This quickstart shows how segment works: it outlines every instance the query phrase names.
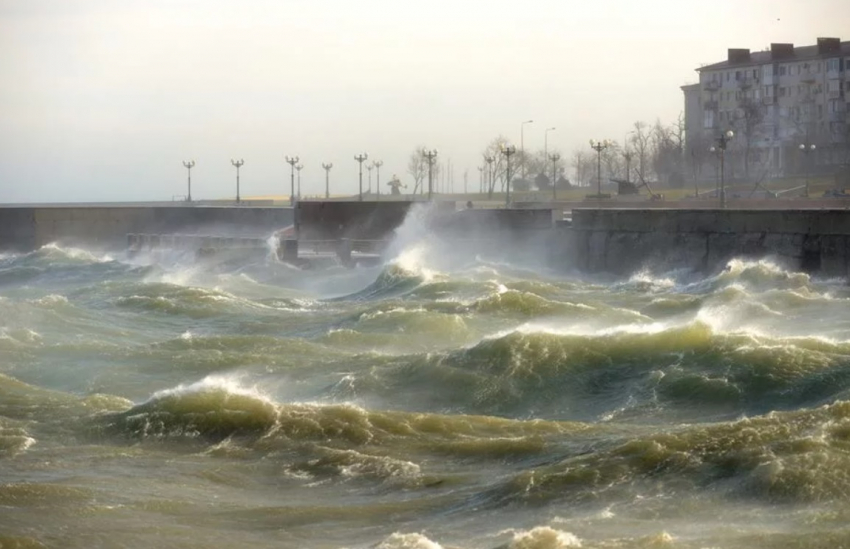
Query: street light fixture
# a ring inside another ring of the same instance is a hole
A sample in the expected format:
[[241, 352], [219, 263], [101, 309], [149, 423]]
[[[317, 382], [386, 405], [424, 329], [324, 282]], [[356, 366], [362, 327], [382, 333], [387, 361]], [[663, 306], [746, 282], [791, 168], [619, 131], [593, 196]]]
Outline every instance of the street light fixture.
[[188, 174], [188, 186], [187, 201], [190, 202], [192, 201], [191, 190], [191, 170], [195, 165], [194, 159], [189, 161], [183, 161], [183, 165], [187, 168]]
[[489, 168], [488, 200], [492, 199], [492, 194], [495, 182], [494, 179], [494, 175], [493, 164], [496, 159], [492, 156], [484, 156], [484, 161], [488, 164]]
[[285, 156], [286, 162], [290, 164], [291, 168], [291, 183], [290, 202], [290, 206], [294, 207], [295, 203], [295, 179], [294, 172], [296, 164], [300, 161], [298, 156], [291, 157]]
[[378, 199], [380, 199], [380, 169], [383, 164], [383, 160], [377, 160], [372, 162], [376, 170], [376, 186]]
[[432, 198], [433, 182], [433, 168], [434, 160], [438, 154], [438, 151], [435, 149], [425, 149], [422, 153], [426, 159], [428, 163], [428, 196], [429, 202]]
[[557, 180], [557, 161], [561, 159], [561, 155], [557, 153], [554, 153], [548, 157], [552, 162], [553, 169], [552, 174], [552, 186], [553, 194], [552, 196], [553, 202], [557, 200], [557, 194], [556, 196], [557, 186], [556, 188]]
[[602, 200], [601, 185], [601, 153], [611, 145], [610, 141], [606, 140], [600, 141], [595, 141], [591, 139], [590, 144], [591, 148], [597, 152], [597, 199]]
[[556, 127], [549, 127], [551, 128], [547, 128], [544, 132], [544, 160], [549, 157], [548, 156], [548, 132], [556, 130]]
[[525, 181], [525, 166], [524, 143], [524, 125], [529, 124], [535, 122], [532, 120], [528, 120], [521, 123], [521, 149], [520, 147], [521, 157], [520, 161], [521, 163], [521, 178]]
[[368, 178], [368, 183], [367, 194], [371, 195], [372, 191], [372, 171], [374, 168], [374, 162], [371, 164], [367, 164]]
[[720, 162], [720, 186], [719, 201], [721, 209], [725, 209], [726, 205], [725, 190], [725, 154], [728, 144], [734, 137], [734, 132], [731, 130], [727, 130], [726, 132], [721, 134], [717, 139], [717, 145], [710, 148], [710, 152], [715, 152], [719, 154]]
[[236, 160], [231, 159], [232, 165], [236, 167], [236, 200], [237, 204], [241, 202], [240, 195], [240, 169], [243, 164], [244, 166], [244, 159]]
[[355, 156], [354, 155], [354, 159], [359, 162], [359, 201], [363, 201], [363, 190], [362, 172], [363, 162], [368, 159], [368, 153], [362, 153]]
[[511, 174], [511, 170], [510, 157], [516, 153], [516, 147], [512, 145], [502, 145], [501, 153], [506, 157], [506, 196], [505, 207], [507, 208], [510, 204], [510, 194]]
[[816, 150], [816, 145], [811, 143], [807, 145], [805, 144], [799, 144], [799, 150], [803, 153], [804, 157], [804, 169], [806, 173], [805, 193], [805, 197], [809, 197], [810, 174], [811, 168], [811, 164], [808, 160], [808, 156]]
[[326, 172], [326, 199], [329, 199], [329, 173], [334, 164], [330, 163], [322, 163], [322, 167]]

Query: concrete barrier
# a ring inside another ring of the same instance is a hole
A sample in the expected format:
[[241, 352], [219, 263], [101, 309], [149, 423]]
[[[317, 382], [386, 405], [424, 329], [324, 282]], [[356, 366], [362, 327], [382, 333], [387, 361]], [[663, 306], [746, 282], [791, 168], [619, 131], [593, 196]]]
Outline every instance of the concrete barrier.
[[196, 234], [211, 233], [226, 234], [236, 237], [261, 237], [292, 224], [293, 216], [291, 208], [173, 206], [118, 206], [0, 207], [0, 249], [32, 250], [52, 242], [87, 245], [105, 248], [125, 247], [127, 234], [173, 234], [177, 233]]
[[792, 268], [832, 276], [847, 276], [850, 263], [850, 210], [798, 210], [776, 211], [742, 210], [650, 210], [575, 209], [573, 213], [571, 230], [555, 255], [561, 258], [570, 258], [574, 267], [591, 272], [602, 271], [623, 274], [645, 267], [660, 268], [684, 267], [701, 270], [714, 269], [735, 257], [774, 257]]

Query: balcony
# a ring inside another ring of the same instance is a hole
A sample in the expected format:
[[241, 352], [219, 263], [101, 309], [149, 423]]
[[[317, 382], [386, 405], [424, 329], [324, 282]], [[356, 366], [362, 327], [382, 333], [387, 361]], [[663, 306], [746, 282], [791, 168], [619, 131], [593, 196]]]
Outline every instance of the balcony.
[[817, 81], [819, 76], [817, 73], [809, 72], [808, 72], [801, 74], [800, 77], [801, 82], [804, 82], [813, 83]]
[[766, 96], [762, 97], [762, 103], [765, 105], [772, 105], [776, 104], [777, 100], [776, 96]]
[[715, 110], [715, 112], [718, 108], [718, 101], [707, 101], [703, 103], [703, 109], [706, 110]]
[[745, 89], [751, 88], [752, 86], [757, 85], [759, 82], [757, 78], [749, 77], [742, 77], [736, 80], [740, 88]]
[[720, 89], [721, 88], [721, 84], [719, 81], [715, 80], [710, 80], [706, 82], [705, 81], [704, 88], [705, 90], [710, 91], [716, 91]]

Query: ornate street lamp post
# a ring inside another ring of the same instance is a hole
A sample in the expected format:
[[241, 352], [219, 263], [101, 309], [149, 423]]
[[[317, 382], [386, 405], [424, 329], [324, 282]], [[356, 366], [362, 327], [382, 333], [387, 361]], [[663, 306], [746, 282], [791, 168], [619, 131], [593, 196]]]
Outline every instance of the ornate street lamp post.
[[610, 142], [608, 140], [598, 141], [590, 140], [590, 145], [597, 153], [597, 199], [602, 200], [601, 185], [601, 155], [602, 151], [606, 149], [610, 146]]
[[241, 202], [240, 195], [240, 169], [243, 164], [244, 166], [244, 159], [236, 160], [231, 159], [232, 165], [236, 167], [236, 200], [237, 204]]
[[434, 161], [439, 152], [435, 149], [425, 149], [422, 153], [426, 159], [428, 163], [428, 196], [429, 202], [432, 198], [433, 182], [433, 167]]
[[726, 205], [725, 188], [725, 154], [728, 144], [734, 137], [734, 133], [732, 130], [728, 130], [717, 138], [717, 145], [712, 147], [709, 151], [718, 153], [720, 161], [720, 182], [719, 203], [721, 209], [725, 209]]
[[363, 162], [368, 159], [368, 153], [362, 153], [355, 156], [354, 155], [354, 159], [359, 162], [359, 201], [363, 201], [363, 183], [362, 172]]
[[516, 147], [512, 145], [502, 146], [501, 152], [506, 158], [506, 196], [505, 207], [507, 208], [510, 204], [510, 196], [511, 174], [511, 170], [510, 157], [516, 153]]
[[186, 201], [190, 202], [192, 201], [191, 188], [191, 169], [196, 165], [194, 160], [189, 161], [183, 161], [183, 165], [187, 168], [188, 174], [188, 188]]
[[305, 167], [301, 164], [299, 164], [294, 167], [297, 171], [297, 193], [296, 195], [298, 200], [300, 201], [301, 197], [301, 170]]
[[322, 167], [326, 172], [326, 199], [330, 198], [329, 197], [329, 173], [334, 164], [331, 163], [322, 163]]
[[487, 194], [488, 194], [488, 200], [492, 199], [492, 195], [495, 182], [494, 177], [493, 164], [496, 159], [492, 156], [485, 156], [484, 159], [488, 165], [489, 169], [489, 182]]
[[376, 192], [379, 200], [380, 198], [380, 169], [383, 164], [383, 160], [375, 160], [372, 164], [376, 170]]
[[296, 164], [300, 161], [298, 156], [291, 157], [285, 156], [286, 162], [290, 164], [291, 168], [291, 183], [290, 202], [290, 206], [294, 207], [295, 203], [296, 194], [295, 193], [295, 178], [294, 173]]

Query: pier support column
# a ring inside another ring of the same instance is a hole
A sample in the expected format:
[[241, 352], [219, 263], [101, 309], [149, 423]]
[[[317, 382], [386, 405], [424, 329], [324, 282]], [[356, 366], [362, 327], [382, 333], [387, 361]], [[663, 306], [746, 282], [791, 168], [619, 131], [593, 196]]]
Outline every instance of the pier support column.
[[297, 261], [298, 257], [298, 240], [293, 239], [282, 240], [278, 249], [278, 258], [284, 261]]
[[337, 243], [337, 256], [339, 260], [342, 264], [346, 265], [350, 264], [351, 260], [352, 248], [351, 240], [346, 238], [342, 238]]

